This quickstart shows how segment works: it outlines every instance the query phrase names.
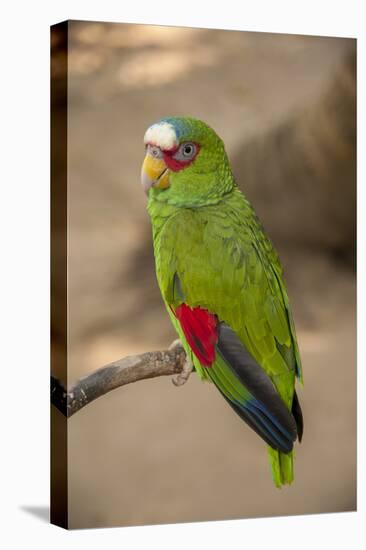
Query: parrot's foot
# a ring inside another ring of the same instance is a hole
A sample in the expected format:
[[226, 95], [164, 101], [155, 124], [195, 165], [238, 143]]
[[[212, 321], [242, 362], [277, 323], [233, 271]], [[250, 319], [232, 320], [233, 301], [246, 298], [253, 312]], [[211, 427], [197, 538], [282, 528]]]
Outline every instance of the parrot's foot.
[[190, 375], [194, 369], [193, 363], [187, 358], [184, 363], [182, 371], [177, 376], [172, 378], [172, 381], [175, 386], [181, 386], [185, 384], [188, 380]]
[[[183, 365], [182, 371], [176, 376], [172, 378], [172, 381], [175, 386], [182, 386], [187, 382], [190, 375], [194, 369], [193, 363], [187, 357]], [[177, 348], [182, 346], [180, 339], [175, 339], [169, 347], [169, 350], [173, 350]]]
[[178, 347], [182, 347], [182, 345], [180, 339], [177, 339], [173, 341], [171, 345], [170, 345], [168, 349], [171, 350], [173, 350], [177, 348]]

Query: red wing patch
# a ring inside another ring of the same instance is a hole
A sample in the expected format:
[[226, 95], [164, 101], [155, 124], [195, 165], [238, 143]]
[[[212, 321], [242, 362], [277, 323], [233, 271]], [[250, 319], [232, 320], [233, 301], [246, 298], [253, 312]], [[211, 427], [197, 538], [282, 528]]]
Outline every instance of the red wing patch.
[[171, 309], [179, 321], [188, 343], [192, 350], [203, 366], [210, 367], [215, 360], [216, 352], [215, 348], [218, 338], [218, 321], [217, 317], [206, 310], [199, 307], [191, 308], [183, 303], [175, 311]]

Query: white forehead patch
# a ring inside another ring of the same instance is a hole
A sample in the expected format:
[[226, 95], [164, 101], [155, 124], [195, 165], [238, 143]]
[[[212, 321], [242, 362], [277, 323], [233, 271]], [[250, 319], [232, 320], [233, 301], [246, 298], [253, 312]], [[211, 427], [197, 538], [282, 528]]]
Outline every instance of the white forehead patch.
[[149, 143], [155, 145], [164, 150], [174, 149], [179, 143], [173, 126], [167, 122], [162, 122], [154, 124], [148, 128], [145, 134], [144, 139], [145, 144]]

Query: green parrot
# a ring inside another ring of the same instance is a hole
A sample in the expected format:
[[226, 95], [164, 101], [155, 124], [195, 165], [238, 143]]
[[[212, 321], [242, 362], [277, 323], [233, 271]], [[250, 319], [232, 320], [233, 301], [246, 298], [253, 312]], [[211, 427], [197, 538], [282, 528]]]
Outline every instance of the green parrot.
[[150, 126], [144, 136], [146, 155], [142, 166], [141, 181], [148, 198], [148, 211], [151, 218], [157, 279], [166, 308], [187, 355], [187, 363], [204, 380], [211, 381], [234, 410], [267, 444], [273, 480], [277, 488], [294, 480], [293, 446], [296, 439], [301, 441], [303, 430], [302, 413], [295, 389], [295, 378], [302, 382], [302, 369], [292, 316], [279, 258], [252, 207], [235, 182], [222, 139], [205, 122], [189, 117], [166, 117]]

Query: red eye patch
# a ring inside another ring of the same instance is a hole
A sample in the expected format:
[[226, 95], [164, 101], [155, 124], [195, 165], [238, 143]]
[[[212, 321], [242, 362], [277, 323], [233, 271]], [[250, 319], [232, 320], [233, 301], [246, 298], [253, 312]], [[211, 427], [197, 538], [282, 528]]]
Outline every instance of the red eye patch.
[[163, 157], [166, 164], [171, 171], [177, 172], [185, 168], [191, 164], [195, 159], [199, 153], [200, 147], [198, 144], [195, 144], [196, 149], [193, 158], [184, 159], [180, 153], [180, 147], [169, 150], [162, 150]]

